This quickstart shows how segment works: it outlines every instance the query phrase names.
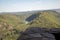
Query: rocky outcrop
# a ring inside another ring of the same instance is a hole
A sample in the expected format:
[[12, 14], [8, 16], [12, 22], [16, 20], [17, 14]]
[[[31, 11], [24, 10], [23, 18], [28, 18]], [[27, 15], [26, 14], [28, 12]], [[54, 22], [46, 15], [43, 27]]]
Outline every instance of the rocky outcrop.
[[45, 28], [33, 27], [29, 27], [31, 28], [27, 28], [23, 33], [22, 31], [21, 36], [16, 40], [56, 40], [55, 34], [58, 33], [60, 33], [60, 28]]

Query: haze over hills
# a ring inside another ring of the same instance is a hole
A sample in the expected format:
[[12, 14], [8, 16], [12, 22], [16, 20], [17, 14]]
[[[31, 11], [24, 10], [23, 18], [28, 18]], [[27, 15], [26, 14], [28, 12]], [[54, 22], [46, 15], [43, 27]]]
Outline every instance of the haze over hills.
[[60, 9], [57, 9], [53, 10], [60, 13]]
[[[53, 28], [60, 28], [60, 12], [57, 12], [60, 10], [60, 9], [57, 9], [56, 11], [54, 10], [38, 10], [25, 12], [4, 12], [0, 13], [0, 34], [3, 35], [3, 40], [16, 40], [20, 32], [25, 30], [26, 28], [31, 26], [32, 28], [32, 26], [35, 27], [40, 27]], [[25, 24], [26, 19], [31, 16], [34, 17], [31, 15], [34, 15], [37, 14], [37, 17], [32, 20], [27, 24]], [[57, 11], [57, 10], [58, 10], [58, 11]]]
[[[16, 12], [0, 12], [1, 13], [7, 13], [16, 14], [20, 14], [31, 13], [35, 13], [39, 11], [40, 12], [41, 11], [45, 11], [43, 10], [30, 10], [32, 11], [28, 11]], [[60, 9], [49, 9], [47, 10], [52, 10], [58, 12], [60, 12]]]

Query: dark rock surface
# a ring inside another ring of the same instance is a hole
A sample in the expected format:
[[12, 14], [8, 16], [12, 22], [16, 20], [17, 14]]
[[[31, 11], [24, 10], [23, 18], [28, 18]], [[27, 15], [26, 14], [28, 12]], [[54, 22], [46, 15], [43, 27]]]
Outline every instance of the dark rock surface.
[[27, 28], [23, 33], [22, 31], [21, 36], [16, 40], [56, 40], [55, 34], [57, 37], [56, 33], [60, 33], [60, 28], [45, 28], [33, 27], [29, 27], [31, 28]]
[[2, 35], [0, 35], [0, 40], [2, 40]]

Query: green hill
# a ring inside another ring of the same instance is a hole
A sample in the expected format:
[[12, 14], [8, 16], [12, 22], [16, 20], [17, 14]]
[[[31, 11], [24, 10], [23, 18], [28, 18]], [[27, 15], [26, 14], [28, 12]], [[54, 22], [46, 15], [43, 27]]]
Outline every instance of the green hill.
[[31, 26], [35, 26], [38, 27], [36, 26], [41, 27], [54, 28], [60, 28], [60, 13], [57, 13], [59, 12], [48, 10], [50, 11], [43, 11], [36, 14], [39, 14], [38, 17], [33, 20], [29, 23]]
[[[25, 12], [26, 13], [22, 12], [24, 14], [15, 13], [15, 15], [12, 11], [12, 13], [4, 13], [0, 14], [0, 35], [2, 35], [3, 40], [16, 40], [18, 37], [21, 31], [23, 31], [28, 27], [32, 27], [30, 26], [36, 27], [40, 27], [53, 28], [60, 28], [60, 13], [59, 13], [55, 11], [50, 10], [48, 11], [39, 11]], [[27, 18], [32, 15], [34, 14], [38, 14], [38, 16], [33, 20], [29, 23], [28, 24], [24, 24], [26, 23], [24, 22], [26, 18]]]
[[17, 15], [13, 14], [0, 14], [0, 35], [2, 35], [3, 40], [16, 40], [20, 33], [20, 32], [24, 30], [27, 26], [24, 22], [24, 21], [22, 20], [26, 18], [27, 16], [24, 18], [23, 18], [24, 16], [23, 14], [21, 17]]

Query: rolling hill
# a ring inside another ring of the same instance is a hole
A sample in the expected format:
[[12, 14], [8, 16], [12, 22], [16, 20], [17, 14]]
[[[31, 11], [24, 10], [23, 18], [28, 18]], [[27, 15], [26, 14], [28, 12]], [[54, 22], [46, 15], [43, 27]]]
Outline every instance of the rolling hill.
[[37, 26], [41, 27], [54, 28], [60, 28], [60, 13], [59, 13], [55, 11], [49, 10], [47, 11], [48, 10], [37, 13], [38, 15], [39, 13], [38, 17], [33, 20], [29, 23], [31, 26], [36, 26], [37, 28]]
[[[22, 20], [26, 18], [28, 16], [24, 15], [19, 16], [15, 14], [0, 14], [0, 35], [2, 35], [3, 40], [16, 40], [19, 35], [20, 32], [24, 30], [27, 26], [24, 22], [24, 21]], [[26, 17], [25, 17], [25, 16], [26, 16]], [[24, 18], [23, 18], [23, 17], [24, 17]]]
[[[37, 11], [33, 11], [23, 12], [6, 12], [2, 13], [4, 12], [0, 13], [0, 35], [2, 35], [3, 40], [16, 40], [18, 37], [21, 31], [23, 31], [28, 27], [40, 27], [53, 28], [60, 28], [60, 13], [55, 11], [56, 10], [46, 10], [42, 11], [38, 10]], [[26, 20], [26, 19], [31, 17], [31, 16], [35, 19], [33, 20], [32, 20], [27, 24], [26, 25], [24, 21]], [[36, 15], [35, 14], [38, 16], [36, 18], [31, 15]]]

